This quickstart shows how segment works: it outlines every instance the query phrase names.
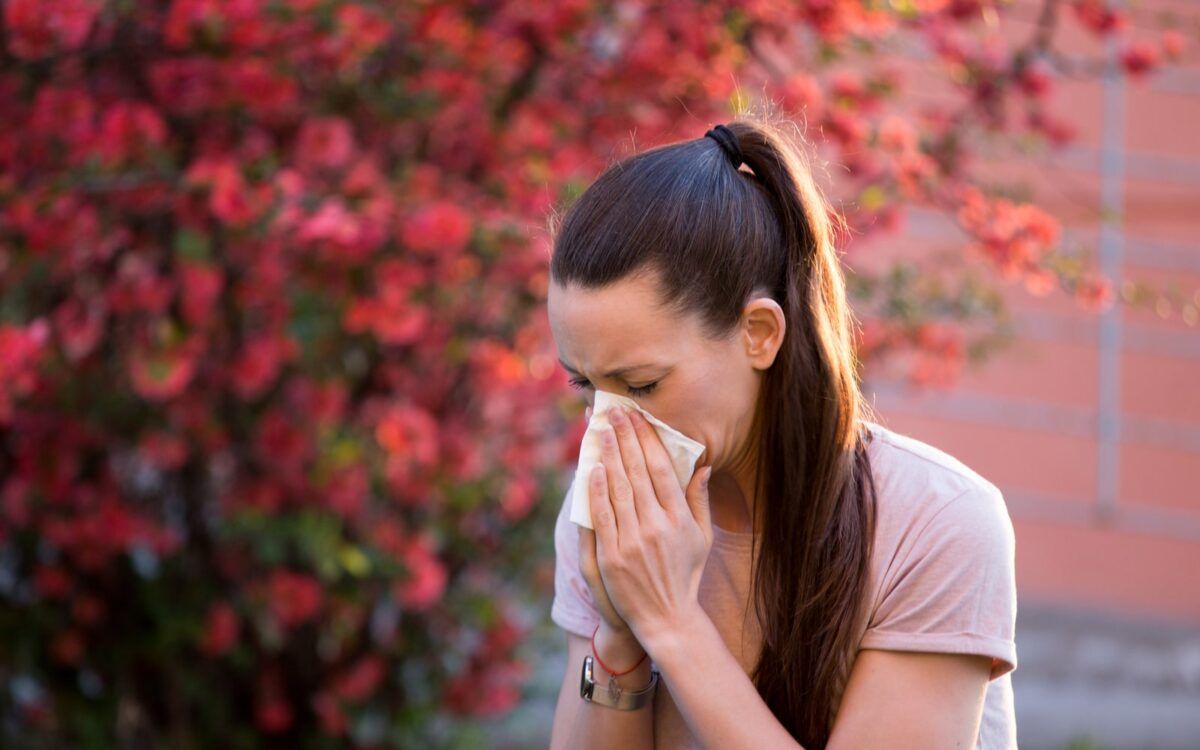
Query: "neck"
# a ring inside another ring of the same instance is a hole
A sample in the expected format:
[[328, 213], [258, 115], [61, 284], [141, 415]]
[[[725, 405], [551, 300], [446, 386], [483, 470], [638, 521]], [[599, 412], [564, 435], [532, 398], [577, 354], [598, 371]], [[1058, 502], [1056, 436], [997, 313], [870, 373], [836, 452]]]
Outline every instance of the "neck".
[[757, 475], [757, 454], [753, 440], [747, 440], [744, 449], [736, 455], [728, 465], [714, 471], [709, 484], [710, 507], [715, 524], [727, 530], [739, 533], [753, 532], [758, 534], [761, 530], [761, 522], [754, 522], [756, 509], [755, 482]]

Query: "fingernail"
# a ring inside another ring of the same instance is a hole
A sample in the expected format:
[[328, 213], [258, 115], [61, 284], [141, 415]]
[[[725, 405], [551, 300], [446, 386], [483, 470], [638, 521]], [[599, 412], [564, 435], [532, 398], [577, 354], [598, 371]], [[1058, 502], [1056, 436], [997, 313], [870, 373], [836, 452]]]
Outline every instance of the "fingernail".
[[705, 473], [702, 480], [704, 488], [707, 489], [712, 472], [712, 467], [705, 468]]
[[623, 423], [628, 417], [623, 408], [619, 406], [612, 409], [611, 421], [617, 424]]

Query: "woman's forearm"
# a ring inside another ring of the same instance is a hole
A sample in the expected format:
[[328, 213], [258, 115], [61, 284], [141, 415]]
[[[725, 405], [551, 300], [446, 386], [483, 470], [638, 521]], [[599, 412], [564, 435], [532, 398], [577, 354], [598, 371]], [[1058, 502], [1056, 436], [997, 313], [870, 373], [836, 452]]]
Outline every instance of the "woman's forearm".
[[[580, 705], [577, 710], [568, 745], [572, 749], [582, 750], [619, 748], [633, 750], [654, 750], [653, 723], [653, 700], [636, 710], [620, 710], [579, 699]], [[617, 670], [622, 670], [641, 659], [645, 651], [632, 635], [616, 635], [602, 624], [595, 638], [596, 650], [605, 662]], [[616, 678], [618, 684], [625, 690], [639, 690], [648, 685], [651, 677], [650, 660], [648, 656], [633, 670]], [[597, 690], [606, 690], [610, 675], [596, 662], [593, 672]]]
[[710, 618], [705, 615], [691, 620], [688, 625], [666, 632], [646, 644], [673, 699], [691, 732], [703, 747], [736, 750], [803, 750], [773, 714], [726, 645]]

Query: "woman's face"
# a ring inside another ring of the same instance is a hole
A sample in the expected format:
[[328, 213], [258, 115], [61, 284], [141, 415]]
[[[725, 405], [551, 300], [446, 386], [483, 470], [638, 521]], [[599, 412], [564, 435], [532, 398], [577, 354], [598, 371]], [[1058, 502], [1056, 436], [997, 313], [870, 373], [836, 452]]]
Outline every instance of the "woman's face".
[[659, 307], [655, 271], [635, 273], [602, 289], [589, 290], [552, 283], [548, 292], [548, 316], [560, 360], [573, 384], [582, 388], [589, 405], [593, 405], [595, 389], [604, 390], [632, 398], [651, 414], [707, 447], [696, 466], [713, 464], [714, 471], [740, 469], [746, 460], [750, 427], [763, 371], [770, 366], [783, 338], [783, 313], [778, 304], [768, 298], [756, 298], [746, 306], [741, 324], [727, 338], [715, 342], [704, 336], [697, 316], [682, 316]]

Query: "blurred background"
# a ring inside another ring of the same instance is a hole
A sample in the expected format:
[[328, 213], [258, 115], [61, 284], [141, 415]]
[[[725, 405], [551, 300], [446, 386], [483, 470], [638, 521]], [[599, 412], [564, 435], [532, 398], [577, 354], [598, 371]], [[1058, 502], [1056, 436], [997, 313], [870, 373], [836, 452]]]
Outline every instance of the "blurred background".
[[805, 2], [400, 2], [378, 0], [0, 0], [0, 637], [0, 746], [18, 748], [544, 748], [565, 661], [565, 635], [548, 620], [553, 584], [552, 528], [576, 461], [585, 405], [557, 364], [544, 312], [550, 219], [613, 160], [758, 110], [793, 122], [848, 230], [840, 239], [857, 314], [864, 387], [882, 423], [953, 454], [1002, 488], [1017, 535], [1018, 669], [1012, 674], [1022, 748], [1195, 748], [1200, 731], [1200, 176], [1200, 6], [1187, 0], [809, 0]]

